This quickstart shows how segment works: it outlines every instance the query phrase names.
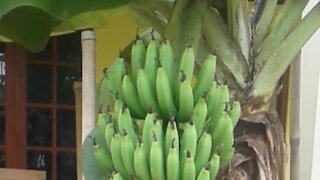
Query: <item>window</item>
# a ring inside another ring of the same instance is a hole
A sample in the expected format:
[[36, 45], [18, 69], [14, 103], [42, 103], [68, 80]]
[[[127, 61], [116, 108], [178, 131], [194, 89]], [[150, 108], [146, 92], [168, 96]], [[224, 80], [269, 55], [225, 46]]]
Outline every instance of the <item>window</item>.
[[47, 179], [68, 180], [76, 179], [76, 130], [75, 109], [73, 89], [73, 81], [81, 79], [81, 41], [79, 32], [71, 34], [52, 38], [44, 50], [39, 53], [34, 53], [27, 51], [19, 46], [14, 44], [7, 44], [0, 47], [0, 167], [35, 169], [47, 171]]

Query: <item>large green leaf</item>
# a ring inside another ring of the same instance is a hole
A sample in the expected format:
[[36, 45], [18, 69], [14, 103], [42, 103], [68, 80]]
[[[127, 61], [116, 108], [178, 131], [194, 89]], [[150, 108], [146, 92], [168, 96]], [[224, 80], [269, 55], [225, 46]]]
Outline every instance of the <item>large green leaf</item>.
[[60, 0], [2, 0], [0, 7], [0, 33], [1, 37], [0, 40], [5, 41], [14, 41], [32, 51], [39, 51], [44, 48], [51, 34], [59, 34], [85, 28], [91, 28], [98, 27], [102, 25], [115, 15], [116, 15], [123, 9], [121, 7], [130, 3], [140, 1], [138, 0], [76, 0], [78, 1]]

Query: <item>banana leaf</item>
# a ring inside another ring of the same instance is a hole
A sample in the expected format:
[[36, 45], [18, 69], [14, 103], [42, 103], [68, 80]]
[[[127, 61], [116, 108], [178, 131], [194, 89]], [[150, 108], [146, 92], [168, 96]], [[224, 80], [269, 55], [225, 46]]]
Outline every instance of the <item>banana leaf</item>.
[[0, 7], [0, 41], [8, 42], [13, 41], [23, 46], [29, 50], [36, 52], [41, 51], [45, 46], [51, 34], [52, 35], [56, 35], [71, 32], [82, 29], [100, 27], [113, 17], [123, 11], [125, 5], [138, 2], [145, 2], [148, 0], [76, 0], [78, 1], [60, 0], [2, 0]]

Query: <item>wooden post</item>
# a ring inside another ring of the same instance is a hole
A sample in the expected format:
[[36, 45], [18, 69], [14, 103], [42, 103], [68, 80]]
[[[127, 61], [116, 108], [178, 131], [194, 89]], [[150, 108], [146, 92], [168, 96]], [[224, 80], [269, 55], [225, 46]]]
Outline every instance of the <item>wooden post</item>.
[[82, 173], [81, 158], [82, 140], [82, 83], [80, 82], [74, 82], [73, 87], [73, 89], [75, 97], [76, 118], [76, 145], [77, 153], [76, 157], [77, 161], [77, 180], [81, 180], [82, 178]]
[[95, 35], [93, 30], [86, 30], [82, 32], [81, 36], [82, 40], [82, 120], [82, 143], [85, 138], [89, 133], [95, 126], [96, 118], [96, 108], [95, 110], [96, 104], [96, 87], [95, 82], [96, 84], [95, 73]]

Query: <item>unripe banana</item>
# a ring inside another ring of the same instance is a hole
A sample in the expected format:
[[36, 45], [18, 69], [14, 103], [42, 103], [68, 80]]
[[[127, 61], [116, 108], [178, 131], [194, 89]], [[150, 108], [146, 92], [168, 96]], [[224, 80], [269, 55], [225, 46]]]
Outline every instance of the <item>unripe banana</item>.
[[172, 93], [169, 80], [165, 69], [161, 67], [157, 70], [156, 84], [157, 100], [158, 98], [159, 107], [162, 115], [164, 119], [168, 119], [172, 116], [175, 116], [177, 112], [174, 101], [173, 93]]
[[209, 90], [213, 83], [214, 79], [215, 70], [216, 66], [216, 56], [211, 54], [210, 54], [206, 60], [203, 63], [200, 71], [195, 85], [193, 91], [195, 102], [197, 102], [200, 97], [201, 97]]
[[173, 90], [174, 85], [175, 73], [174, 73], [176, 69], [175, 70], [174, 63], [174, 56], [172, 48], [170, 43], [169, 40], [164, 40], [161, 45], [160, 47], [159, 54], [160, 65], [164, 68], [167, 74], [168, 78], [170, 82], [170, 86], [173, 94], [174, 91]]
[[136, 89], [132, 81], [128, 75], [126, 75], [123, 77], [122, 84], [122, 91], [123, 99], [126, 104], [132, 111], [132, 115], [137, 118], [141, 118], [144, 117], [145, 113], [139, 101], [138, 94]]
[[188, 45], [184, 51], [182, 55], [179, 68], [179, 72], [183, 72], [186, 76], [190, 83], [191, 81], [192, 83], [194, 69], [195, 63], [195, 56], [194, 47], [193, 49], [192, 45]]
[[185, 156], [186, 151], [188, 151], [191, 153], [193, 157], [196, 155], [197, 145], [197, 132], [194, 124], [191, 118], [188, 123], [184, 126], [183, 132], [181, 140], [181, 144], [180, 157], [183, 157], [181, 158], [182, 160]]
[[213, 104], [208, 104], [208, 109], [210, 109], [212, 120], [215, 121], [215, 116], [216, 118], [218, 114], [225, 109], [226, 105], [230, 100], [230, 97], [228, 87], [225, 85], [219, 85], [217, 88], [217, 95], [214, 97], [216, 98]]
[[185, 75], [187, 80], [188, 78], [189, 82], [193, 82], [193, 75], [195, 60], [195, 56], [193, 47], [190, 44], [184, 51], [181, 58], [179, 67], [178, 72], [178, 77], [176, 82], [175, 95], [176, 93], [175, 100], [174, 98], [177, 107], [181, 106], [180, 105], [180, 95], [179, 97], [180, 89], [180, 83], [183, 78], [184, 78]]
[[113, 180], [124, 180], [124, 179], [121, 175], [120, 173], [115, 173], [112, 177]]
[[124, 104], [122, 100], [116, 99], [114, 103], [114, 111], [113, 109], [115, 120], [117, 121], [114, 123], [118, 123], [117, 120], [119, 116], [119, 113], [123, 110]]
[[231, 108], [229, 112], [230, 117], [233, 125], [233, 129], [235, 127], [240, 117], [241, 113], [241, 106], [239, 102], [240, 101], [233, 101], [232, 104]]
[[155, 88], [156, 73], [158, 65], [158, 45], [159, 45], [157, 41], [153, 39], [149, 42], [146, 53], [146, 56], [144, 70], [145, 70], [147, 75], [148, 75], [148, 79], [149, 79], [152, 90], [156, 89]]
[[136, 176], [140, 179], [138, 180], [150, 180], [151, 178], [150, 172], [149, 170], [150, 168], [149, 163], [149, 159], [147, 155], [148, 153], [145, 151], [147, 150], [144, 143], [140, 141], [136, 148], [134, 154], [134, 168]]
[[206, 100], [202, 97], [200, 97], [200, 98], [196, 104], [193, 110], [192, 117], [193, 121], [194, 121], [197, 132], [198, 138], [199, 138], [202, 133], [203, 129], [205, 125], [205, 123], [207, 116], [208, 109], [207, 108]]
[[94, 137], [93, 142], [94, 155], [96, 159], [96, 160], [100, 167], [102, 169], [106, 171], [110, 171], [112, 168], [112, 160], [110, 155], [109, 152], [104, 149], [96, 142], [95, 138]]
[[121, 136], [121, 154], [122, 160], [124, 164], [124, 166], [127, 172], [130, 176], [130, 177], [134, 176], [134, 164], [133, 160], [134, 156], [134, 149], [135, 151], [134, 145], [129, 136], [127, 132], [124, 129], [124, 134], [125, 135]]
[[115, 132], [115, 128], [113, 123], [111, 122], [109, 122], [106, 126], [105, 133], [105, 137], [106, 143], [108, 148], [111, 149], [111, 141], [113, 136]]
[[166, 164], [166, 169], [167, 180], [179, 180], [180, 167], [179, 154], [179, 150], [178, 145], [179, 147], [179, 142], [177, 142], [177, 139], [173, 138], [171, 142], [171, 145], [168, 152]]
[[[178, 132], [177, 125], [173, 118], [171, 118], [167, 126], [165, 137], [165, 157], [167, 157], [170, 149], [173, 146], [172, 143], [175, 143], [174, 146], [178, 151], [179, 152], [179, 136]], [[172, 140], [175, 139], [174, 141]]]
[[120, 114], [119, 112], [118, 123], [118, 127], [120, 132], [124, 132], [125, 131], [128, 135], [132, 142], [134, 147], [136, 146], [137, 142], [137, 136], [135, 132], [133, 121], [131, 117], [131, 115], [129, 109], [126, 107], [125, 106]]
[[183, 165], [182, 166], [182, 178], [183, 180], [190, 179], [196, 179], [196, 171], [193, 157], [191, 152], [189, 151], [186, 152], [186, 157]]
[[142, 141], [143, 141], [146, 148], [147, 155], [149, 158], [149, 152], [151, 145], [150, 137], [152, 136], [152, 131], [154, 124], [154, 120], [156, 119], [155, 114], [149, 113], [148, 113], [145, 118], [143, 127], [142, 136]]
[[133, 82], [136, 82], [137, 78], [138, 70], [143, 68], [144, 62], [145, 61], [146, 49], [144, 44], [143, 39], [137, 36], [136, 40], [135, 41], [132, 46], [131, 53], [131, 75]]
[[151, 85], [149, 80], [148, 79], [148, 74], [146, 74], [145, 70], [141, 69], [139, 71], [138, 69], [137, 82], [137, 90], [139, 97], [140, 102], [146, 112], [151, 109], [152, 109], [152, 111], [158, 112], [158, 106], [157, 104], [155, 91], [150, 87], [152, 86], [156, 86], [154, 85], [155, 84]]
[[103, 77], [99, 83], [97, 89], [97, 107], [100, 107], [105, 108], [111, 105], [112, 100], [114, 99], [114, 95], [112, 93], [111, 95], [111, 90], [109, 86], [109, 82], [110, 83], [107, 77]]
[[[162, 123], [159, 119], [155, 119], [154, 122], [153, 129], [152, 127], [152, 132], [155, 133], [156, 137], [157, 137], [157, 141], [158, 141], [162, 149], [164, 147], [163, 143], [164, 144], [163, 140], [164, 142], [163, 138], [164, 140], [164, 135], [162, 127]], [[154, 138], [152, 134], [151, 134], [150, 139], [151, 143], [153, 139]]]
[[180, 122], [185, 122], [187, 121], [189, 116], [191, 116], [193, 109], [194, 102], [193, 97], [192, 86], [190, 82], [183, 73], [179, 88], [179, 109], [177, 119]]
[[216, 81], [213, 81], [212, 85], [209, 90], [207, 94], [206, 93], [207, 101], [208, 113], [207, 117], [209, 118], [213, 113], [212, 113], [215, 106], [218, 106], [216, 105], [218, 100], [221, 93], [219, 89], [218, 91], [218, 86], [219, 86]]
[[116, 90], [116, 94], [118, 93], [119, 98], [122, 98], [122, 93], [121, 89], [122, 84], [118, 82], [121, 82], [122, 78], [127, 72], [126, 65], [125, 67], [125, 62], [123, 58], [120, 57], [115, 59], [110, 68], [110, 71], [109, 78], [111, 78], [114, 86], [115, 86]]
[[209, 160], [211, 154], [212, 144], [212, 139], [210, 134], [206, 132], [204, 132], [201, 136], [198, 142], [196, 156], [195, 155], [195, 160], [196, 174], [199, 174], [201, 170]]
[[220, 168], [222, 168], [229, 164], [229, 163], [232, 159], [234, 155], [235, 149], [232, 147], [222, 147], [220, 153]]
[[213, 149], [214, 151], [218, 149], [216, 148], [230, 147], [232, 146], [234, 142], [233, 127], [231, 120], [227, 112], [223, 111], [222, 112], [220, 118], [218, 118], [214, 125], [213, 124], [212, 129], [213, 127], [211, 135], [213, 140]]
[[201, 169], [201, 170], [197, 177], [197, 180], [210, 180], [210, 174], [211, 166], [210, 162], [208, 163], [207, 161], [207, 165]]
[[129, 176], [125, 169], [125, 167], [122, 159], [121, 150], [121, 137], [119, 133], [117, 133], [112, 137], [111, 144], [111, 148], [110, 148], [113, 165], [116, 170], [117, 171], [121, 173], [121, 175], [125, 177], [126, 178], [130, 177]]
[[98, 116], [97, 126], [101, 134], [104, 134], [105, 132], [106, 127], [107, 123], [111, 121], [111, 116], [109, 114], [103, 113], [99, 113]]
[[164, 153], [159, 141], [155, 133], [153, 131], [153, 139], [150, 150], [150, 170], [152, 179], [157, 180], [165, 180], [165, 169], [164, 158], [163, 153]]
[[213, 180], [215, 179], [218, 173], [220, 166], [220, 156], [216, 154], [213, 154], [210, 160], [211, 169], [210, 170], [210, 179]]

